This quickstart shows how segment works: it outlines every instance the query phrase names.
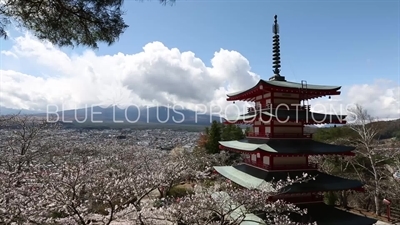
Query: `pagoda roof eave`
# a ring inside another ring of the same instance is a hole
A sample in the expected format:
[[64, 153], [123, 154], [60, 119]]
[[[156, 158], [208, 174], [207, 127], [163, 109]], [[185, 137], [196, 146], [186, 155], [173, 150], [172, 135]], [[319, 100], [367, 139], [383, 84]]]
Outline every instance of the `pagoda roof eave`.
[[219, 143], [223, 149], [234, 149], [238, 151], [247, 152], [251, 152], [260, 151], [277, 154], [305, 154], [310, 155], [333, 154], [343, 154], [352, 152], [356, 148], [352, 146], [345, 146], [329, 144], [309, 139], [252, 139], [248, 139], [229, 141], [220, 141]]
[[[279, 191], [279, 193], [289, 194], [310, 193], [349, 190], [356, 190], [362, 187], [363, 183], [357, 180], [352, 180], [331, 175], [318, 171], [269, 171], [245, 164], [241, 164], [233, 166], [218, 166], [213, 168], [224, 177], [241, 186], [249, 189], [254, 188], [254, 189], [263, 190], [270, 189], [270, 191]], [[280, 180], [285, 180], [289, 177], [293, 179], [296, 177], [303, 177], [303, 173], [307, 173], [309, 178], [314, 178], [307, 182], [295, 183], [278, 190], [272, 190], [272, 182], [276, 182]]]
[[262, 78], [261, 81], [260, 79], [258, 83], [257, 81], [257, 84], [250, 88], [243, 91], [239, 91], [227, 94], [228, 99], [229, 98], [237, 96], [250, 91], [257, 88], [261, 83], [262, 82]]
[[231, 149], [235, 149], [240, 151], [249, 152], [253, 152], [257, 150], [259, 150], [273, 153], [277, 153], [277, 151], [276, 151], [265, 144], [256, 144], [239, 141], [220, 141], [219, 144], [226, 148]]
[[261, 78], [257, 84], [247, 90], [235, 92], [233, 93], [227, 94], [228, 100], [239, 100], [240, 96], [246, 93], [257, 90], [258, 89], [262, 89], [266, 91], [267, 92], [271, 89], [276, 88], [291, 89], [295, 92], [297, 92], [301, 89], [306, 89], [308, 93], [309, 92], [326, 92], [326, 94], [334, 95], [336, 94], [337, 95], [341, 93], [337, 91], [342, 88], [339, 86], [317, 85], [311, 84], [307, 84], [305, 87], [305, 84], [295, 82], [285, 81], [280, 81], [274, 80], [266, 81], [262, 79]]
[[297, 89], [301, 88], [317, 91], [336, 91], [342, 88], [341, 87], [341, 86], [322, 85], [310, 84], [303, 84], [295, 82], [285, 81], [281, 81], [273, 80], [269, 81], [261, 80], [264, 81], [262, 82], [271, 86], [278, 87], [293, 89], [299, 90]]
[[[306, 216], [310, 217], [319, 224], [326, 225], [351, 225], [355, 224], [364, 225], [370, 225], [374, 224], [377, 220], [366, 217], [364, 217], [340, 210], [322, 203], [315, 203], [311, 204], [301, 204], [297, 206], [308, 209], [308, 212]], [[215, 166], [214, 169], [220, 174], [224, 177], [241, 186], [245, 188], [250, 188], [254, 187], [257, 189], [262, 190], [262, 186], [266, 184], [269, 188], [271, 186], [269, 182], [265, 183], [265, 180], [256, 177], [241, 171], [234, 167], [230, 166]], [[284, 173], [285, 177], [287, 177], [287, 173]], [[306, 182], [301, 184], [307, 184]], [[216, 196], [214, 194], [212, 197]]]
[[[298, 207], [307, 209], [307, 213], [304, 217], [312, 219], [311, 221], [315, 221], [319, 225], [356, 225], [354, 224], [361, 225], [371, 225], [376, 224], [377, 220], [372, 218], [354, 214], [350, 212], [345, 211], [338, 209], [333, 206], [326, 205], [325, 203], [312, 203], [310, 204], [302, 204], [298, 205]], [[304, 221], [303, 217], [298, 223]]]
[[287, 171], [281, 172], [268, 171], [252, 166], [245, 164], [241, 164], [239, 165], [233, 166], [238, 170], [252, 176], [262, 179], [267, 182], [282, 180], [286, 180], [288, 176], [293, 179], [297, 177], [302, 177], [303, 173], [307, 173], [309, 178], [316, 178], [305, 182], [299, 183], [295, 183], [291, 185], [284, 187], [279, 191], [286, 194], [296, 194], [300, 193], [321, 192], [332, 191], [353, 190], [357, 190], [364, 185], [361, 181], [356, 180], [352, 180], [328, 174], [318, 171]]
[[239, 170], [232, 166], [214, 166], [214, 169], [220, 174], [226, 178], [239, 185], [248, 189], [254, 189], [272, 191], [274, 190], [271, 184], [262, 179], [253, 176]]

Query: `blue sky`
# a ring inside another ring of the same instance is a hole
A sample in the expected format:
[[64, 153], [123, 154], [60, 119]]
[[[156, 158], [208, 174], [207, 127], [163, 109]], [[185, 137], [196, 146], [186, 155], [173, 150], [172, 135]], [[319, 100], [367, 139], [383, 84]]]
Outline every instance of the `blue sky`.
[[[371, 1], [329, 1], [325, 0], [315, 1], [216, 1], [185, 1], [179, 0], [173, 5], [162, 6], [158, 1], [136, 1], [126, 0], [124, 6], [126, 23], [130, 26], [115, 44], [109, 46], [102, 44], [95, 52], [97, 56], [106, 55], [113, 55], [121, 52], [128, 55], [142, 52], [145, 45], [152, 42], [159, 41], [169, 48], [178, 48], [181, 52], [192, 51], [209, 67], [215, 52], [221, 49], [237, 51], [249, 61], [252, 71], [267, 80], [272, 74], [272, 32], [273, 16], [277, 13], [280, 26], [281, 43], [282, 73], [288, 80], [300, 82], [305, 79], [308, 83], [338, 85], [346, 87], [367, 84], [371, 85], [378, 79], [389, 80], [396, 83], [396, 87], [400, 87], [400, 32], [400, 0], [388, 1], [381, 0]], [[40, 73], [44, 73], [48, 76], [55, 76], [50, 70], [36, 65], [31, 67], [32, 60], [8, 63], [4, 57], [2, 68], [6, 70], [19, 63], [19, 71], [36, 76]], [[87, 49], [79, 47], [77, 48], [61, 48], [67, 55], [80, 55]], [[11, 40], [1, 40], [1, 50], [10, 50], [15, 43]], [[399, 101], [400, 96], [395, 97], [397, 92], [393, 91], [389, 94], [393, 101]], [[372, 97], [378, 83], [369, 91]], [[12, 31], [12, 37], [24, 35]]]
[[[271, 28], [274, 14], [278, 15], [281, 37], [282, 75], [293, 81], [306, 80], [310, 83], [348, 85], [364, 83], [370, 83], [379, 78], [399, 81], [400, 1], [326, 1], [210, 1], [178, 1], [173, 5], [162, 6], [156, 1], [146, 1], [142, 2], [126, 0], [124, 5], [126, 22], [130, 26], [117, 43], [111, 46], [103, 45], [95, 52], [100, 55], [121, 53], [130, 54], [140, 52], [145, 44], [155, 41], [160, 41], [170, 48], [177, 48], [183, 51], [192, 51], [208, 65], [214, 53], [221, 48], [238, 51], [249, 60], [253, 71], [265, 78], [272, 76], [271, 61], [271, 47], [272, 37]], [[81, 53], [84, 48], [62, 49], [69, 53]], [[1, 41], [5, 50], [11, 45], [11, 41]]]
[[161, 41], [169, 47], [176, 47], [183, 51], [190, 50], [205, 61], [211, 58], [213, 53], [220, 48], [238, 51], [249, 60], [253, 71], [266, 78], [272, 75], [271, 62], [271, 45], [272, 37], [271, 28], [274, 14], [277, 14], [280, 25], [282, 60], [282, 74], [290, 79], [299, 80], [305, 79], [313, 83], [332, 83], [346, 85], [361, 83], [369, 83], [378, 78], [384, 78], [398, 80], [399, 72], [400, 9], [398, 1], [212, 1], [178, 1], [174, 6], [161, 7], [155, 2], [140, 3], [133, 1], [126, 1], [127, 21], [131, 28], [122, 36], [119, 43], [109, 49], [103, 48], [99, 51], [106, 53], [114, 51], [137, 51], [146, 43], [152, 41]]
[[101, 46], [98, 54], [113, 54], [118, 52], [131, 53], [139, 52], [144, 45], [153, 41], [160, 41], [170, 48], [175, 47], [183, 51], [192, 51], [207, 64], [215, 52], [221, 48], [238, 51], [248, 59], [253, 71], [266, 78], [272, 75], [271, 62], [271, 45], [272, 37], [271, 28], [274, 14], [278, 14], [278, 20], [280, 24], [282, 60], [282, 74], [291, 80], [299, 81], [303, 79], [313, 83], [328, 83], [346, 85], [369, 83], [378, 78], [385, 78], [398, 81], [399, 71], [400, 10], [399, 1], [267, 1], [178, 1], [172, 6], [161, 6], [156, 1], [150, 2], [138, 2], [125, 0], [126, 20], [130, 27], [121, 37], [119, 42], [110, 47]]

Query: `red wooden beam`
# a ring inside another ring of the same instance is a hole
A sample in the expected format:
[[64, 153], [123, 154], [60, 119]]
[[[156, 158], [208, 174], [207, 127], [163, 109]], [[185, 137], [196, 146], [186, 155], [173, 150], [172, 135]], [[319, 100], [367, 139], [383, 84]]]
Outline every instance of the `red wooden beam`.
[[[228, 97], [226, 101], [233, 101], [244, 100], [244, 99], [249, 97], [250, 96], [255, 97], [258, 95], [262, 95], [269, 92], [295, 93], [298, 94], [302, 93], [305, 91], [297, 88], [288, 88], [271, 85], [262, 80], [260, 80], [255, 86], [248, 90], [237, 95]], [[322, 91], [323, 90], [306, 89], [306, 93], [307, 99], [311, 99], [307, 97], [312, 95], [312, 98], [327, 96], [336, 95], [340, 95], [340, 91], [337, 91], [341, 88], [337, 88], [337, 89]], [[260, 88], [261, 84], [263, 88], [261, 90]]]

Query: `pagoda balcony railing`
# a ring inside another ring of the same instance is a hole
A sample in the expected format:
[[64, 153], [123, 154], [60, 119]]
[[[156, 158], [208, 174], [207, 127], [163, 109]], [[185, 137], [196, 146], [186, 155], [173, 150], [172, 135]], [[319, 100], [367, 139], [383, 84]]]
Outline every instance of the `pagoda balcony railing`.
[[305, 106], [301, 106], [300, 108], [305, 110], [310, 111], [311, 107], [311, 105], [303, 105]]
[[[290, 104], [280, 103], [282, 104], [278, 104], [275, 106], [282, 110], [288, 110], [286, 109], [297, 110], [305, 110], [310, 111], [311, 107], [311, 105], [304, 105], [300, 106], [295, 104]], [[270, 103], [269, 103], [263, 106], [248, 107], [248, 110], [246, 111], [250, 112], [263, 110], [267, 110], [275, 107]]]
[[258, 105], [254, 107], [248, 107], [248, 112], [258, 111], [262, 109], [263, 110], [264, 110], [268, 109], [272, 107], [272, 104], [270, 103], [265, 104], [267, 105]]
[[260, 168], [268, 170], [280, 171], [280, 170], [284, 171], [291, 170], [289, 171], [304, 170], [318, 170], [318, 164], [314, 163], [291, 165], [268, 165], [263, 163], [259, 163], [255, 162], [250, 159], [246, 159], [245, 158], [244, 163]]
[[252, 138], [289, 138], [287, 139], [294, 138], [305, 138], [310, 139], [312, 138], [312, 134], [308, 133], [307, 134], [295, 133], [274, 134], [270, 133], [250, 132], [245, 136]]
[[[310, 203], [319, 202], [323, 201], [323, 195], [300, 196], [292, 197], [290, 195], [288, 196], [283, 197], [285, 200], [291, 203], [299, 204], [306, 203]], [[307, 194], [306, 192], [305, 194]]]

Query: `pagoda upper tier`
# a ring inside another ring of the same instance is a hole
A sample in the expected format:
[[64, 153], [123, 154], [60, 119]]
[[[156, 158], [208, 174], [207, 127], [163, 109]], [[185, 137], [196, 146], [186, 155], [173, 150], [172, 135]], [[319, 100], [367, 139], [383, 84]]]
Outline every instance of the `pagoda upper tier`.
[[246, 114], [240, 115], [236, 117], [230, 118], [225, 118], [224, 124], [253, 124], [257, 122], [262, 123], [267, 126], [270, 126], [273, 122], [277, 127], [281, 124], [288, 125], [292, 123], [292, 126], [298, 125], [325, 124], [346, 124], [345, 119], [347, 115], [326, 114], [313, 112], [308, 110], [285, 109], [283, 106], [282, 109], [277, 108], [273, 109], [274, 108], [253, 111]]
[[286, 81], [283, 76], [273, 76], [270, 80], [266, 81], [261, 79], [256, 85], [247, 90], [233, 93], [227, 95], [227, 101], [256, 101], [262, 99], [284, 98], [287, 97], [299, 100], [308, 100], [326, 96], [340, 95], [340, 90], [341, 86], [333, 86], [321, 85], [307, 84], [304, 80], [300, 83]]

